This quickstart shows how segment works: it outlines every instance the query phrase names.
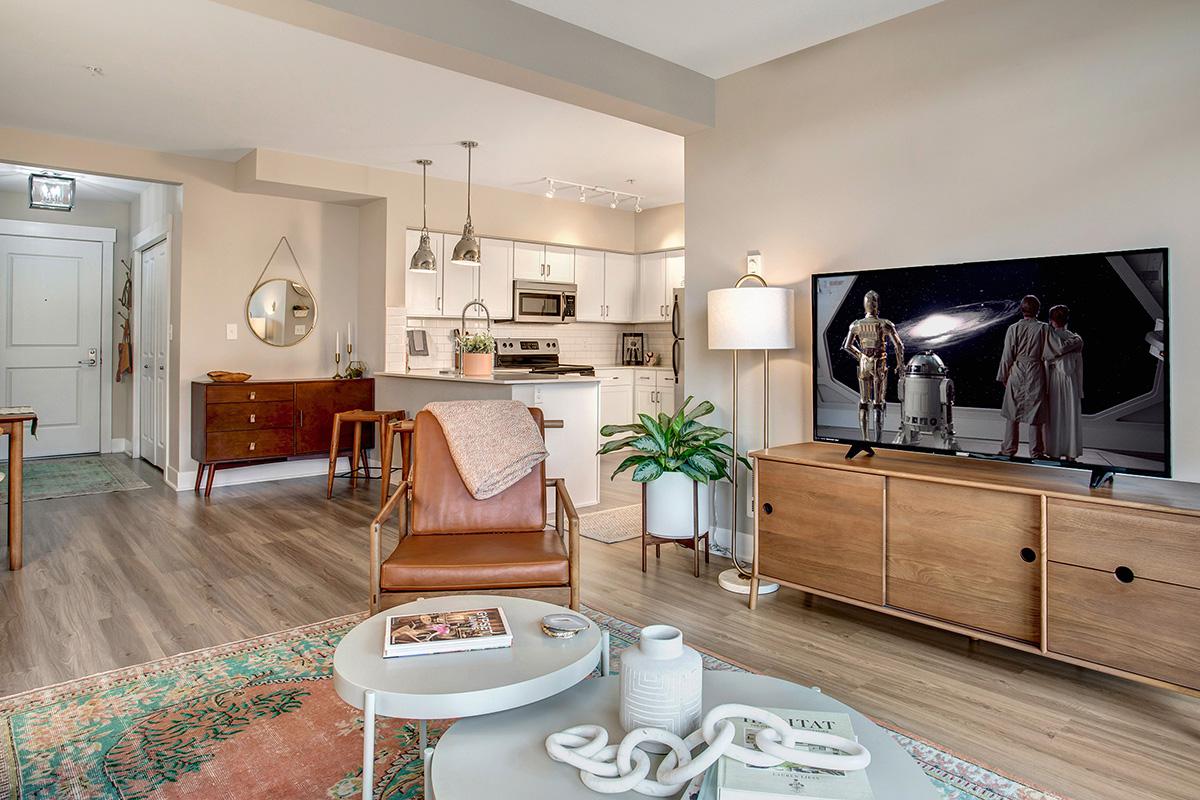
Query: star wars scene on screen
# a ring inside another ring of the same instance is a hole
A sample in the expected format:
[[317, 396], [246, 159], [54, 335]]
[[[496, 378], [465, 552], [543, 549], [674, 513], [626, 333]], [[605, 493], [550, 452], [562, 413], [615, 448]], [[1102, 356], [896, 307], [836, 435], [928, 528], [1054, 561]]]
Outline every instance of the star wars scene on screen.
[[1169, 476], [1169, 403], [1167, 329], [1167, 249], [1153, 249], [820, 274], [813, 277], [814, 439], [860, 445], [902, 448], [1158, 476]]

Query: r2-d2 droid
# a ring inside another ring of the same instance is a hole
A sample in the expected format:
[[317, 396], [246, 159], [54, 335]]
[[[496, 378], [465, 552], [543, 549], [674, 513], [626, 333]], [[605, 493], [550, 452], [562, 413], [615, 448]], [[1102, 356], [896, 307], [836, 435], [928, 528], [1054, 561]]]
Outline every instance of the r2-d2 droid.
[[[901, 406], [901, 425], [893, 444], [914, 446], [922, 445], [949, 450], [959, 450], [953, 423], [954, 387], [945, 364], [933, 351], [925, 351], [912, 357], [907, 363], [897, 382]], [[932, 442], [923, 442], [924, 437], [932, 437]]]

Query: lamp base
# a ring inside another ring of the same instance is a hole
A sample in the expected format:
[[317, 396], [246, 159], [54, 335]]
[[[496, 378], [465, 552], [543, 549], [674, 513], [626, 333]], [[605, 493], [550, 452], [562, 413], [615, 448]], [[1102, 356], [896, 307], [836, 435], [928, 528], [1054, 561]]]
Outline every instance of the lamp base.
[[[723, 571], [719, 574], [718, 579], [721, 588], [734, 593], [744, 595], [750, 595], [750, 578], [743, 576], [735, 567]], [[759, 596], [772, 593], [779, 589], [779, 584], [760, 579], [758, 590]]]

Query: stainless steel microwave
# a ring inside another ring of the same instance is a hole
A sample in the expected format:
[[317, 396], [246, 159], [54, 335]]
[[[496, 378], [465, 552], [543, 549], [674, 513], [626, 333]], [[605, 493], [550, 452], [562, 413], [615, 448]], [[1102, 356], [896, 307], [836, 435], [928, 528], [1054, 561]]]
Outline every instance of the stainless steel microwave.
[[566, 323], [575, 321], [577, 285], [573, 283], [564, 283], [522, 280], [516, 280], [513, 284], [513, 321], [520, 323]]

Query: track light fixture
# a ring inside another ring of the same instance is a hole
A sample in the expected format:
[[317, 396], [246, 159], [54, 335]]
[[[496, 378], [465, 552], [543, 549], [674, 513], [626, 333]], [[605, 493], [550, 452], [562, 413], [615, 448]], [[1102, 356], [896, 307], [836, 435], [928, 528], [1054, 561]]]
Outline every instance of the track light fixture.
[[548, 198], [555, 198], [559, 190], [563, 188], [574, 188], [578, 190], [577, 200], [581, 203], [586, 203], [597, 198], [608, 198], [608, 208], [617, 210], [623, 202], [630, 199], [634, 200], [634, 211], [640, 214], [642, 196], [631, 192], [611, 189], [606, 187], [556, 179], [547, 177], [545, 180], [548, 187], [544, 194]]

